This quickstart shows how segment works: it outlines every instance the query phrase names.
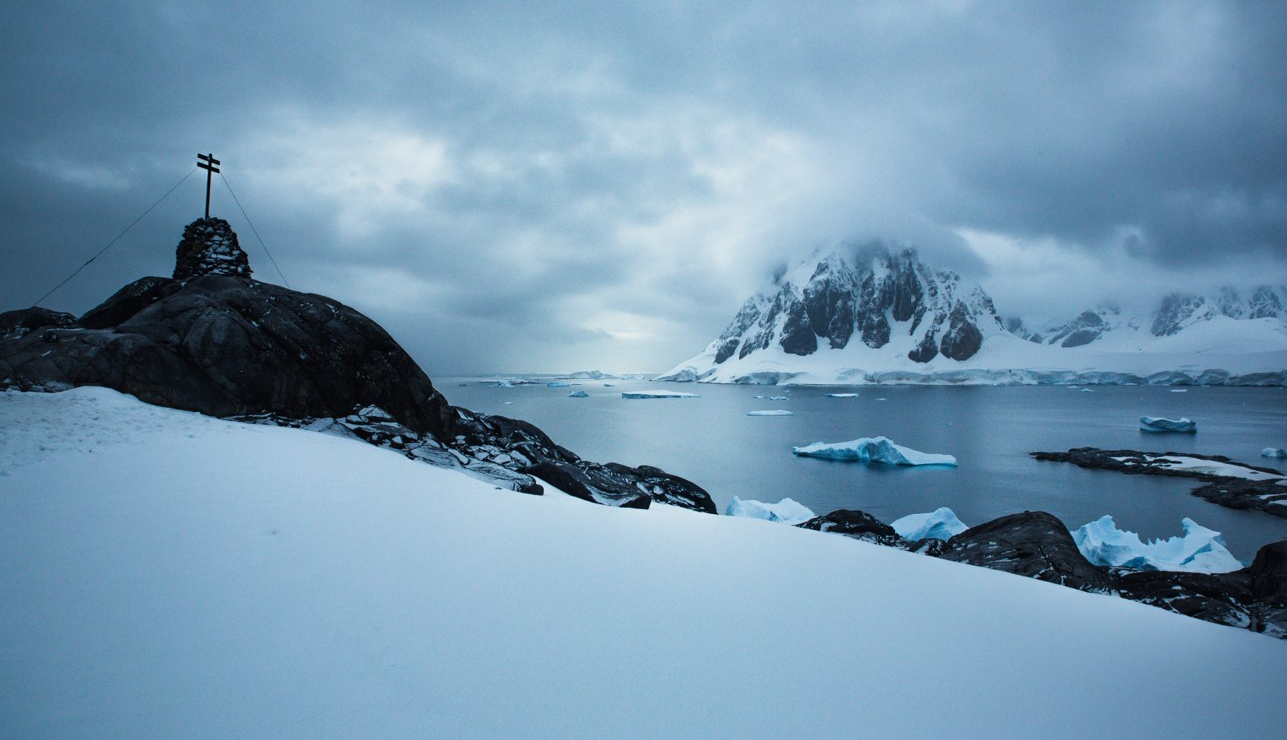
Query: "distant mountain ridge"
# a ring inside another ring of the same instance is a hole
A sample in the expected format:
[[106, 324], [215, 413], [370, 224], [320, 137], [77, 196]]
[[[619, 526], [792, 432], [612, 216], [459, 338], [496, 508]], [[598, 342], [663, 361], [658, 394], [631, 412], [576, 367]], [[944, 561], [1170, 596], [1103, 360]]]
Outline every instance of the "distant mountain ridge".
[[1171, 293], [1152, 314], [1129, 315], [1112, 305], [1087, 310], [1063, 324], [1035, 330], [1019, 318], [1001, 320], [988, 293], [949, 270], [939, 270], [921, 261], [914, 248], [871, 244], [861, 248], [820, 253], [800, 263], [746, 301], [726, 329], [704, 351], [659, 377], [663, 380], [772, 383], [781, 382], [856, 384], [871, 382], [1141, 382], [1287, 384], [1287, 286], [1225, 287], [1213, 294]]

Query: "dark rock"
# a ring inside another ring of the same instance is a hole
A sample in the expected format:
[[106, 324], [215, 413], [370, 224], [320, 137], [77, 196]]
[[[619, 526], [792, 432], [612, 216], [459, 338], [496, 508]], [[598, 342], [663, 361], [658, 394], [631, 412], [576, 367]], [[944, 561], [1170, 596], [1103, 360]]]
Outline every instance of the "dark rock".
[[1287, 540], [1263, 546], [1257, 553], [1248, 571], [1251, 591], [1255, 598], [1275, 606], [1287, 606]]
[[816, 517], [796, 525], [801, 528], [819, 531], [836, 533], [852, 538], [888, 546], [901, 546], [903, 542], [891, 526], [882, 522], [868, 513], [858, 510], [836, 510], [822, 516]]
[[806, 356], [816, 351], [818, 347], [817, 337], [805, 311], [801, 310], [789, 311], [787, 319], [783, 326], [780, 345], [786, 353], [802, 356]]
[[922, 363], [926, 363], [935, 358], [938, 354], [938, 347], [935, 335], [932, 331], [926, 333], [919, 344], [908, 354], [908, 358], [915, 362]]
[[982, 345], [983, 335], [972, 319], [971, 315], [964, 305], [958, 302], [952, 311], [949, 320], [949, 326], [940, 343], [940, 351], [944, 356], [957, 361], [963, 361], [968, 359], [978, 352]]
[[[1191, 494], [1230, 508], [1258, 510], [1279, 517], [1287, 518], [1287, 506], [1277, 502], [1287, 501], [1287, 490], [1279, 484], [1283, 474], [1273, 469], [1249, 465], [1223, 456], [1172, 452], [1160, 453], [1129, 450], [1109, 450], [1088, 447], [1071, 449], [1066, 452], [1035, 452], [1030, 455], [1040, 461], [1068, 462], [1083, 468], [1112, 471], [1121, 473], [1191, 478], [1207, 483], [1192, 490]], [[1175, 456], [1197, 458], [1242, 467], [1248, 470], [1273, 475], [1271, 479], [1255, 481], [1243, 478], [1222, 476], [1190, 470], [1182, 470], [1170, 468], [1161, 463], [1162, 459]]]
[[1106, 572], [1089, 562], [1077, 548], [1067, 528], [1059, 519], [1045, 512], [1025, 512], [1006, 516], [972, 527], [948, 540], [939, 558], [986, 567], [1088, 591], [1106, 592], [1112, 589], [1112, 579]]
[[[161, 278], [146, 278], [118, 292], [112, 299], [85, 315], [91, 328], [77, 326], [43, 331], [41, 337], [27, 336], [0, 346], [0, 378], [23, 390], [96, 384], [134, 395], [149, 403], [219, 416], [272, 413], [295, 418], [345, 416], [356, 408], [377, 405], [417, 432], [444, 436], [453, 426], [449, 406], [420, 368], [386, 332], [368, 318], [336, 301], [250, 280], [208, 275], [181, 284]], [[52, 334], [58, 345], [51, 353], [42, 335]]]
[[176, 250], [176, 265], [173, 276], [175, 280], [183, 282], [205, 275], [216, 275], [248, 279], [252, 276], [247, 254], [240, 248], [236, 234], [227, 221], [217, 218], [201, 218], [187, 225], [181, 241]]
[[39, 307], [27, 308], [0, 313], [0, 341], [21, 338], [36, 330], [46, 328], [61, 328], [71, 325], [75, 320], [75, 316], [68, 313], [58, 312]]
[[1233, 574], [1222, 575], [1157, 571], [1136, 571], [1120, 574], [1115, 583], [1121, 597], [1166, 609], [1174, 612], [1206, 621], [1257, 631], [1260, 620], [1253, 614], [1252, 595], [1246, 585], [1245, 575]]

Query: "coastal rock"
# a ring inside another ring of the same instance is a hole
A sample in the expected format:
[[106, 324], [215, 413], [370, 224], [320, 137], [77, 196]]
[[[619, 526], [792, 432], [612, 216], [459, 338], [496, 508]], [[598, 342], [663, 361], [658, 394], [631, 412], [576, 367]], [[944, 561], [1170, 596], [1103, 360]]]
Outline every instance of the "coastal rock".
[[851, 538], [887, 546], [902, 546], [904, 542], [890, 525], [880, 521], [869, 513], [859, 510], [836, 510], [822, 516], [815, 517], [796, 525], [800, 528], [840, 534]]
[[970, 528], [951, 538], [938, 556], [944, 559], [990, 568], [1087, 591], [1107, 592], [1112, 590], [1112, 579], [1106, 572], [1089, 562], [1080, 552], [1066, 526], [1059, 519], [1045, 512], [1025, 512], [1002, 517]]
[[[1066, 462], [1085, 468], [1133, 474], [1184, 477], [1204, 481], [1206, 484], [1192, 490], [1190, 494], [1233, 509], [1252, 509], [1287, 519], [1287, 486], [1280, 485], [1285, 475], [1273, 469], [1248, 465], [1223, 456], [1172, 452], [1160, 453], [1129, 450], [1109, 450], [1088, 447], [1071, 449], [1066, 452], [1030, 452], [1033, 458], [1041, 461]], [[1193, 461], [1188, 464], [1175, 464], [1183, 461]]]

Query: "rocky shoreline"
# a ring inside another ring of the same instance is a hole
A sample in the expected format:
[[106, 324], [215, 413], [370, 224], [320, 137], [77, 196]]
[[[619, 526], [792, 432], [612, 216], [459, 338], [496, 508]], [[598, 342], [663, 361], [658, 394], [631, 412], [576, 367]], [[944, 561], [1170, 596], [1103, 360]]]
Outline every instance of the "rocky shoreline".
[[795, 525], [801, 528], [834, 533], [867, 542], [1036, 579], [1087, 592], [1116, 596], [1161, 608], [1190, 617], [1287, 639], [1287, 540], [1266, 545], [1258, 551], [1251, 566], [1232, 573], [1214, 574], [1132, 570], [1097, 566], [1083, 556], [1062, 521], [1047, 512], [1026, 512], [1004, 516], [968, 529], [946, 540], [928, 539], [911, 541], [900, 538], [891, 526], [860, 510], [839, 510]]
[[[1192, 490], [1191, 494], [1229, 508], [1255, 510], [1287, 519], [1287, 477], [1277, 470], [1245, 464], [1223, 456], [1170, 452], [1161, 453], [1130, 450], [1106, 450], [1090, 447], [1070, 449], [1066, 452], [1033, 452], [1030, 456], [1041, 461], [1065, 462], [1089, 469], [1111, 471], [1135, 475], [1152, 475], [1191, 478], [1205, 483]], [[1205, 461], [1211, 465], [1187, 463], [1192, 460]]]

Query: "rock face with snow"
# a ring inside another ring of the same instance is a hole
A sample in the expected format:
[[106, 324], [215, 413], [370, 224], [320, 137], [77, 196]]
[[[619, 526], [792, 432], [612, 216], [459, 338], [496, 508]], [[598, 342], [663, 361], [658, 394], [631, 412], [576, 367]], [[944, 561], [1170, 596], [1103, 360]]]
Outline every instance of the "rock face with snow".
[[1287, 385], [1287, 287], [1264, 286], [1247, 290], [1226, 288], [1211, 296], [1173, 294], [1154, 307], [1106, 305], [1083, 311], [1071, 320], [1047, 326], [1032, 326], [1015, 317], [1001, 321], [988, 294], [955, 274], [920, 262], [915, 251], [877, 245], [816, 256], [781, 274], [770, 286], [749, 298], [718, 338], [699, 353], [660, 376], [663, 381], [700, 382], [832, 384], [1116, 384]]
[[716, 366], [734, 357], [742, 359], [755, 352], [777, 348], [789, 355], [806, 356], [822, 351], [843, 349], [853, 341], [878, 350], [900, 336], [911, 348], [908, 358], [922, 364], [940, 355], [962, 361], [978, 353], [986, 335], [1002, 329], [990, 298], [977, 287], [964, 284], [956, 273], [935, 270], [920, 262], [914, 249], [891, 250], [883, 246], [870, 246], [852, 257], [840, 251], [803, 263], [773, 287], [750, 298], [721, 335], [708, 349]]
[[353, 436], [427, 462], [459, 468], [500, 486], [533, 493], [542, 491], [533, 475], [583, 498], [605, 504], [645, 507], [656, 501], [712, 513], [717, 509], [701, 487], [655, 468], [592, 463], [560, 447], [529, 423], [452, 408], [413, 359], [377, 323], [333, 299], [250, 280], [248, 263], [226, 221], [203, 218], [186, 227], [174, 278], [148, 277], [135, 281], [78, 319], [40, 308], [0, 314], [0, 389], [57, 390], [86, 385], [109, 387], [153, 404], [223, 417], [251, 417], [258, 422], [345, 430]]

